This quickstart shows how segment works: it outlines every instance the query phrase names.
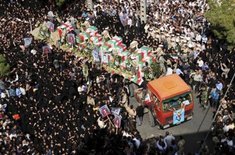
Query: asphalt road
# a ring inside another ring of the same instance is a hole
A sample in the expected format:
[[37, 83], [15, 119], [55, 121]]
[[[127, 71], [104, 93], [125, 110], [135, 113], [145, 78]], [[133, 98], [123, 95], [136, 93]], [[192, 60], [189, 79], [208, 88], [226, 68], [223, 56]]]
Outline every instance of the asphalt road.
[[[198, 151], [200, 147], [200, 146], [199, 142], [204, 139], [207, 133], [210, 129], [210, 126], [212, 122], [212, 118], [213, 114], [211, 108], [207, 109], [206, 110], [199, 106], [197, 98], [196, 100], [195, 98], [194, 114], [192, 119], [179, 125], [168, 128], [164, 130], [158, 128], [157, 126], [153, 127], [150, 126], [149, 118], [148, 114], [145, 114], [142, 126], [137, 126], [137, 128], [141, 135], [143, 139], [150, 138], [148, 137], [154, 136], [165, 135], [165, 132], [168, 131], [173, 134], [176, 138], [177, 139], [180, 135], [183, 136], [186, 141], [185, 148], [185, 153], [190, 153], [188, 152], [194, 153]], [[130, 103], [134, 105], [136, 108], [137, 104], [135, 98], [130, 98]]]

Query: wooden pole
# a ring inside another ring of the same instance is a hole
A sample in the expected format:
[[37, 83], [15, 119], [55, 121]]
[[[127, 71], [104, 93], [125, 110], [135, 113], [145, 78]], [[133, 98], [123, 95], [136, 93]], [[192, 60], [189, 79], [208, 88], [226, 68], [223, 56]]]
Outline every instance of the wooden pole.
[[115, 126], [109, 117], [108, 115], [107, 117], [108, 119], [111, 124], [111, 125], [115, 127]]
[[29, 19], [30, 28], [30, 32], [32, 32], [32, 26], [31, 19]]

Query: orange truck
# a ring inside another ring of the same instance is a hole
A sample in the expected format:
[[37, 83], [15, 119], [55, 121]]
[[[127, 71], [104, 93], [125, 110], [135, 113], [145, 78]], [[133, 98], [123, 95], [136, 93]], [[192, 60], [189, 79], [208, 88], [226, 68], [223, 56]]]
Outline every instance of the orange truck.
[[194, 99], [193, 101], [192, 91], [191, 87], [187, 84], [186, 84], [182, 78], [175, 74], [174, 74], [166, 76], [162, 77], [161, 77], [152, 81], [148, 82], [147, 86], [148, 88], [148, 93], [150, 97], [150, 102], [146, 103], [150, 107], [152, 107], [151, 110], [155, 119], [158, 123], [160, 127], [164, 129], [174, 125], [180, 124], [181, 123], [192, 118], [194, 105]]

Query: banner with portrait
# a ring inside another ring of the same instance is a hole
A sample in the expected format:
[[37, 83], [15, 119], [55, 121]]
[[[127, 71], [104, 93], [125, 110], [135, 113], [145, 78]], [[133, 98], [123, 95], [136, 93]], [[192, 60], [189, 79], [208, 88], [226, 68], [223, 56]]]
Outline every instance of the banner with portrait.
[[92, 51], [93, 60], [96, 62], [100, 62], [100, 59], [99, 50], [100, 49], [96, 48]]
[[51, 52], [51, 47], [47, 45], [42, 47], [43, 53], [44, 54], [52, 53]]
[[106, 117], [111, 114], [110, 110], [107, 105], [103, 105], [103, 106], [99, 108], [99, 111], [103, 118]]
[[28, 47], [32, 42], [32, 38], [30, 37], [28, 38], [23, 38], [25, 48], [26, 47]]
[[111, 109], [111, 113], [115, 115], [119, 115], [121, 110], [121, 108], [112, 107]]
[[67, 43], [68, 43], [72, 45], [76, 44], [75, 43], [75, 35], [73, 33], [69, 33], [68, 35], [67, 33], [67, 39], [66, 37]]
[[55, 27], [53, 23], [50, 21], [49, 20], [46, 24], [48, 29], [50, 32], [54, 32], [54, 27]]
[[173, 124], [178, 124], [184, 121], [185, 119], [185, 110], [183, 109], [178, 109], [180, 110], [175, 110], [173, 113]]
[[113, 120], [113, 125], [114, 123], [115, 128], [120, 128], [121, 126], [121, 120], [123, 118], [119, 115], [113, 115], [115, 116]]

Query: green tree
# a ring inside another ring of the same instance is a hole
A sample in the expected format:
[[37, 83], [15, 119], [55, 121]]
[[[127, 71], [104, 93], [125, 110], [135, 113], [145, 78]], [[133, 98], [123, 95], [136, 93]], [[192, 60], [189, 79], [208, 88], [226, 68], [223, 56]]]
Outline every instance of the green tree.
[[155, 62], [151, 64], [151, 66], [154, 78], [157, 78], [161, 76], [162, 72], [161, 73], [161, 68], [159, 63], [158, 63]]
[[7, 73], [8, 73], [10, 68], [9, 64], [6, 63], [6, 60], [3, 55], [0, 54], [0, 77], [5, 76], [3, 75], [7, 75]]
[[208, 2], [210, 9], [206, 12], [206, 16], [207, 20], [211, 23], [211, 27], [212, 31], [219, 39], [226, 40], [228, 44], [230, 47], [234, 47], [235, 43], [235, 0], [208, 0]]
[[62, 7], [63, 3], [67, 0], [56, 0], [56, 5], [60, 7], [61, 5]]

